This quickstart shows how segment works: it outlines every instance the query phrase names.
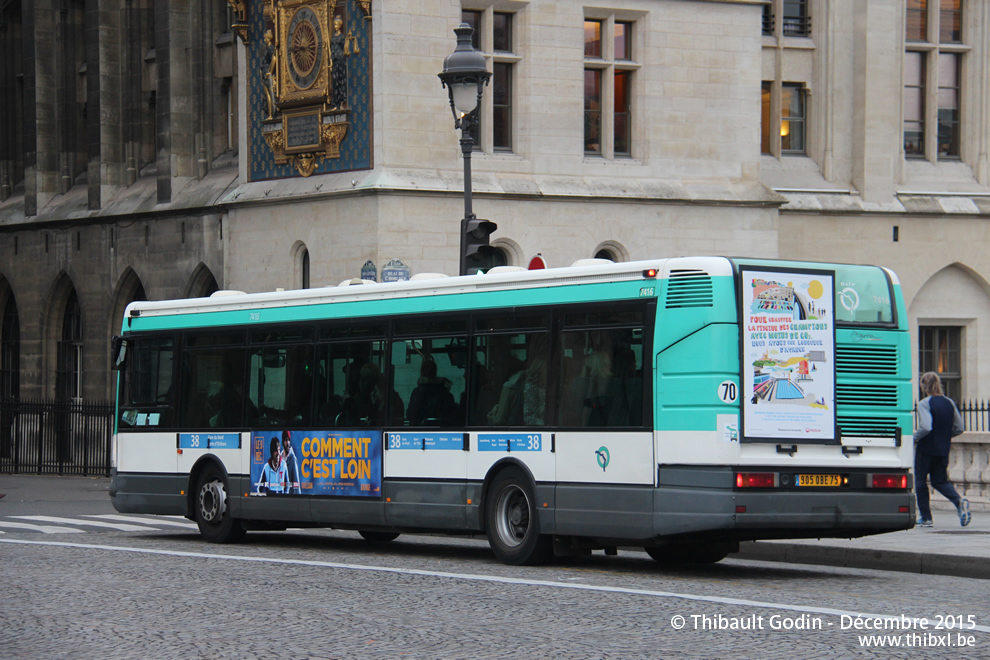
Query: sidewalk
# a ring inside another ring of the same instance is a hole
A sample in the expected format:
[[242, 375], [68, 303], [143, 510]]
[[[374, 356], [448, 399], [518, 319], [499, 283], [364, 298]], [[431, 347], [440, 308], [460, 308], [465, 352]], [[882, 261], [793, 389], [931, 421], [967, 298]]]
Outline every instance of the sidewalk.
[[740, 544], [740, 551], [729, 558], [887, 570], [990, 579], [990, 511], [974, 510], [971, 523], [966, 527], [961, 527], [954, 508], [936, 508], [933, 500], [933, 528], [920, 528], [853, 539], [821, 539], [749, 542]]

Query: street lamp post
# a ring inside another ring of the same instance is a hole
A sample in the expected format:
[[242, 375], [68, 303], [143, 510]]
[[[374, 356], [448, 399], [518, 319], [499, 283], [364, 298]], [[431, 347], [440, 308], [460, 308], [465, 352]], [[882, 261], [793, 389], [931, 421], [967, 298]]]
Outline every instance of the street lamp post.
[[454, 51], [445, 58], [442, 72], [438, 74], [443, 87], [447, 87], [455, 128], [461, 131], [460, 143], [464, 164], [464, 217], [461, 222], [460, 257], [460, 274], [465, 276], [473, 263], [490, 256], [492, 249], [488, 242], [488, 236], [498, 227], [495, 223], [477, 218], [472, 209], [471, 176], [471, 155], [473, 148], [472, 130], [479, 122], [478, 110], [484, 87], [490, 80], [491, 74], [487, 69], [484, 55], [472, 46], [473, 29], [466, 23], [461, 23], [454, 31], [457, 36], [457, 44]]

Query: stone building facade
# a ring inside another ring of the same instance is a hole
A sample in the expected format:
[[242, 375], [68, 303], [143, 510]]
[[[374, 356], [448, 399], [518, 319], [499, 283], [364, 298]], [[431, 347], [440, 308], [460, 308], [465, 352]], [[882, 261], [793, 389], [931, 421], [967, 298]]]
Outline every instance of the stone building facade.
[[4, 396], [108, 398], [113, 392], [107, 342], [129, 301], [206, 295], [219, 288], [253, 291], [331, 285], [399, 260], [412, 272], [457, 272], [463, 199], [463, 162], [446, 93], [436, 77], [455, 44], [452, 28], [467, 20], [494, 76], [483, 97], [472, 165], [474, 212], [499, 224], [493, 240], [506, 263], [524, 266], [538, 253], [553, 267], [596, 255], [619, 261], [700, 253], [879, 263], [896, 270], [904, 287], [918, 357], [914, 369], [939, 368], [957, 399], [980, 397], [990, 386], [990, 272], [985, 223], [990, 215], [990, 5], [974, 0], [607, 0], [592, 7], [567, 0], [58, 0], [0, 3], [0, 372]]

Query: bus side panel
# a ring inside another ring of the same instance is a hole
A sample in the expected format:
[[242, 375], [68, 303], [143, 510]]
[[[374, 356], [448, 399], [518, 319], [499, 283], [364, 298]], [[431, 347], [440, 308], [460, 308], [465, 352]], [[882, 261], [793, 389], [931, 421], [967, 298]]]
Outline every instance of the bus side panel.
[[649, 538], [652, 526], [652, 494], [655, 483], [655, 460], [652, 434], [648, 432], [580, 432], [561, 432], [556, 434], [557, 485], [555, 492], [555, 530], [557, 534], [625, 538]]
[[185, 516], [187, 512], [187, 499], [183, 492], [188, 486], [188, 476], [184, 475], [122, 472], [116, 469], [112, 475], [109, 491], [112, 505], [119, 513], [135, 513]]
[[146, 473], [161, 472], [175, 474], [178, 470], [177, 433], [173, 432], [128, 432], [117, 434], [117, 467], [120, 472], [142, 472]]
[[561, 535], [624, 539], [646, 539], [655, 535], [654, 528], [653, 501], [655, 489], [651, 487], [612, 486], [579, 484], [558, 484], [556, 488], [555, 533]]
[[112, 477], [110, 489], [111, 502], [116, 510], [122, 513], [149, 513], [171, 515], [186, 515], [186, 499], [184, 493], [188, 487], [188, 476], [178, 474], [177, 455], [177, 437], [175, 432], [128, 432], [116, 434], [116, 469]]
[[370, 527], [382, 526], [386, 524], [383, 500], [379, 499], [370, 499], [317, 497], [311, 499], [309, 506], [313, 522], [323, 525], [366, 525]]
[[385, 523], [391, 527], [432, 529], [465, 530], [469, 528], [467, 517], [466, 496], [467, 484], [463, 481], [420, 481], [390, 480], [385, 482], [383, 489], [385, 497]]
[[[657, 457], [659, 463], [681, 462], [687, 457], [694, 457], [690, 462], [732, 464], [739, 460], [739, 390], [738, 325], [718, 324], [708, 326], [684, 339], [657, 356], [655, 396], [655, 415], [657, 434]], [[730, 394], [735, 394], [735, 401], [731, 401]]]

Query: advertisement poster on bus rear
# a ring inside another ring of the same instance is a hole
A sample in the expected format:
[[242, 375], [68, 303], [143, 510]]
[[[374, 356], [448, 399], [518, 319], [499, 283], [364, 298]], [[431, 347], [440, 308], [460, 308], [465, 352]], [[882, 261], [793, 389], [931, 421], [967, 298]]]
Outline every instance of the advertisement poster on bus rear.
[[743, 440], [769, 440], [826, 443], [836, 439], [835, 381], [834, 273], [830, 271], [806, 271], [751, 269], [742, 267], [741, 311], [743, 404]]
[[252, 431], [251, 468], [252, 496], [280, 495], [325, 495], [355, 497], [379, 497], [381, 493], [382, 444], [380, 435], [362, 430], [306, 431]]

